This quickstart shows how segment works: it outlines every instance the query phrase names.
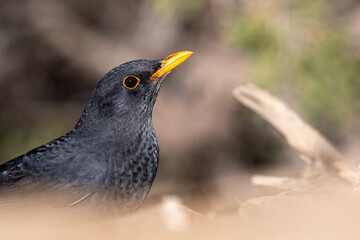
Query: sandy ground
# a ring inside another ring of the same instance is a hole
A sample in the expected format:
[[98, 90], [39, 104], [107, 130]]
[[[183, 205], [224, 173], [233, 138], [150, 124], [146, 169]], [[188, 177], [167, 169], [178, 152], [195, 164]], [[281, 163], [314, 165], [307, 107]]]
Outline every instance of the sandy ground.
[[[358, 225], [360, 218], [360, 211], [359, 198], [351, 192], [351, 188], [337, 186], [332, 189], [316, 189], [310, 192], [292, 193], [286, 193], [252, 198], [243, 202], [229, 201], [229, 195], [223, 194], [211, 196], [212, 204], [206, 203], [209, 208], [200, 212], [196, 212], [185, 205], [182, 196], [163, 196], [156, 202], [144, 205], [139, 211], [134, 214], [109, 219], [89, 218], [83, 216], [65, 213], [63, 209], [43, 209], [39, 210], [29, 209], [10, 209], [0, 211], [0, 225], [1, 239], [32, 239], [36, 240], [61, 239], [278, 239], [317, 239], [359, 239], [360, 229]], [[194, 199], [193, 201], [199, 203], [205, 199]], [[253, 191], [253, 187], [249, 187], [247, 191]]]

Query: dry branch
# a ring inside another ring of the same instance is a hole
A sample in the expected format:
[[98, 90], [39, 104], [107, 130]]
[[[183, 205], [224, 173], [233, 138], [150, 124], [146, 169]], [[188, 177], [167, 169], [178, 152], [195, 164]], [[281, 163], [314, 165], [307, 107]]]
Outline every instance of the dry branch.
[[255, 175], [251, 177], [251, 181], [253, 185], [262, 186], [269, 186], [278, 188], [284, 190], [288, 191], [289, 190], [297, 192], [300, 192], [306, 189], [312, 188], [311, 187], [306, 180], [302, 179], [296, 179], [284, 177], [262, 176], [264, 175]]
[[[288, 144], [300, 154], [302, 159], [307, 165], [309, 171], [317, 173], [321, 172], [325, 174], [334, 173], [352, 183], [355, 174], [350, 168], [342, 155], [316, 130], [303, 121], [300, 117], [283, 102], [265, 91], [251, 84], [247, 84], [236, 87], [233, 92], [234, 96], [243, 104], [257, 113], [267, 121], [284, 136]], [[289, 179], [285, 180], [282, 178], [276, 179], [271, 177], [272, 181], [267, 181], [268, 185], [262, 182], [261, 178], [256, 178], [258, 183], [276, 187], [280, 187], [281, 183], [289, 184]], [[289, 186], [283, 186], [280, 188], [285, 188]], [[309, 177], [309, 172], [307, 171]]]

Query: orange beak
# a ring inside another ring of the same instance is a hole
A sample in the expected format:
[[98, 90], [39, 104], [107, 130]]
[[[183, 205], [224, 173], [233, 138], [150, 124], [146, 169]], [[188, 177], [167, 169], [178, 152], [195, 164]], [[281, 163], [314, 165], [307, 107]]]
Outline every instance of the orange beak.
[[194, 53], [190, 51], [183, 51], [181, 52], [175, 53], [163, 59], [162, 62], [160, 69], [159, 69], [152, 75], [150, 79], [152, 80], [156, 79], [157, 80], [168, 73], [173, 69], [179, 65], [183, 62]]

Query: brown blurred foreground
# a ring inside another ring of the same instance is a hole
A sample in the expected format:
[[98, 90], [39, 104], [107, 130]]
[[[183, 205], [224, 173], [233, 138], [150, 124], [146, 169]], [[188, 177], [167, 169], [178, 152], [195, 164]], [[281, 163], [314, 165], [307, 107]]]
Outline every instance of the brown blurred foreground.
[[302, 239], [358, 239], [360, 232], [358, 225], [360, 218], [360, 209], [357, 197], [352, 197], [343, 189], [338, 189], [337, 193], [326, 194], [312, 193], [272, 197], [267, 198], [265, 202], [257, 201], [250, 202], [245, 204], [237, 210], [219, 215], [214, 214], [202, 215], [191, 211], [184, 207], [178, 205], [177, 200], [170, 198], [166, 199], [159, 205], [143, 209], [131, 216], [113, 219], [88, 221], [59, 213], [47, 212], [46, 210], [41, 214], [26, 210], [1, 212], [0, 225], [1, 239], [26, 239], [30, 240], [55, 239], [183, 239], [289, 239], [298, 240]]

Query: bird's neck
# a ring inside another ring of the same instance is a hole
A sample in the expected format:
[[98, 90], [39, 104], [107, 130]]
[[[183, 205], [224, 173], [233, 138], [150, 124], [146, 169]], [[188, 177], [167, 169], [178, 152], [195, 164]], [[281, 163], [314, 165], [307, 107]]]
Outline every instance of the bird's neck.
[[133, 115], [127, 114], [126, 118], [122, 115], [102, 116], [95, 112], [88, 111], [90, 109], [85, 109], [80, 119], [72, 131], [77, 132], [81, 135], [85, 135], [88, 137], [89, 135], [101, 137], [105, 137], [109, 139], [113, 139], [129, 137], [133, 136], [145, 131], [153, 131], [152, 118], [151, 114]]

